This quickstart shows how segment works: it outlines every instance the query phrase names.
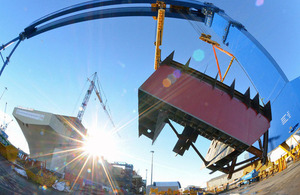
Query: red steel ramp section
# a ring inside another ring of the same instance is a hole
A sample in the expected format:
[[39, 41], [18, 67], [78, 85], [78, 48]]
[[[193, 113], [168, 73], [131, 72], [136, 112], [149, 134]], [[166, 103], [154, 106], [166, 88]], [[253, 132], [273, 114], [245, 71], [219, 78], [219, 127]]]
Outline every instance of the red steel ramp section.
[[250, 98], [250, 90], [248, 89], [244, 95], [234, 89], [234, 82], [230, 87], [200, 72], [167, 58], [162, 64], [146, 81], [139, 89], [139, 135], [145, 135], [154, 141], [162, 130], [167, 120], [169, 119], [185, 127], [174, 149], [175, 152], [181, 155], [190, 147], [191, 143], [196, 141], [198, 134], [211, 140], [217, 140], [235, 149], [234, 157], [235, 156], [246, 150], [266, 132], [270, 128], [271, 114], [270, 102], [265, 107], [259, 106], [259, 98], [258, 94], [252, 101]]

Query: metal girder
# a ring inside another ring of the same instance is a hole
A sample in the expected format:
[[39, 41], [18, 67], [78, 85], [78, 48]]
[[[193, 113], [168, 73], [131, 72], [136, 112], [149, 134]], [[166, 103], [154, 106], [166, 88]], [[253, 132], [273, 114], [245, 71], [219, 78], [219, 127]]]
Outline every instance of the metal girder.
[[[111, 6], [129, 4], [150, 4], [158, 2], [155, 0], [117, 0], [119, 1], [111, 0], [96, 0], [92, 1], [89, 1], [78, 4], [64, 8], [52, 13], [45, 16], [35, 21], [26, 28], [33, 28], [43, 23], [48, 22], [48, 21], [65, 15], [84, 10], [94, 8], [100, 7]], [[161, 2], [165, 2], [165, 4], [179, 6], [198, 9], [201, 11], [202, 9], [203, 8], [215, 11], [215, 12], [221, 10], [212, 4], [199, 2], [188, 0], [161, 0]]]
[[[166, 14], [166, 17], [179, 18], [191, 20], [193, 19], [198, 21], [203, 22], [214, 30], [216, 34], [223, 38], [223, 43], [233, 50], [233, 53], [248, 73], [256, 87], [266, 101], [270, 100], [274, 100], [288, 81], [288, 79], [272, 57], [268, 53], [251, 35], [242, 25], [231, 18], [220, 9], [209, 3], [205, 3], [189, 0], [162, 0], [165, 4], [171, 6], [173, 11], [176, 6], [184, 7], [190, 9], [188, 14], [195, 13], [194, 17], [187, 18], [184, 14], [180, 13]], [[144, 5], [144, 8], [149, 8], [151, 3], [156, 3], [156, 0], [123, 0], [119, 1], [107, 0], [99, 0], [97, 1], [90, 1], [65, 8], [41, 18], [27, 27], [24, 32], [27, 38], [32, 37], [46, 31], [66, 25], [71, 24], [71, 21], [67, 22], [63, 19], [62, 20], [50, 23], [54, 26], [47, 25], [38, 27], [38, 26], [62, 16], [69, 15], [76, 12], [93, 8], [109, 6], [114, 6], [130, 4], [137, 4]], [[111, 15], [106, 15], [105, 17], [97, 16], [98, 13], [94, 12], [84, 13], [83, 18], [79, 19], [77, 15], [76, 18], [75, 23], [80, 20], [84, 21], [94, 19], [98, 19], [108, 17], [135, 16], [153, 16], [154, 9], [138, 14], [133, 12], [125, 14], [125, 10], [121, 12], [116, 9], [110, 8]], [[252, 49], [251, 58], [249, 58], [249, 54], [242, 51]], [[267, 71], [256, 71], [261, 69], [263, 66]], [[126, 6], [119, 9], [128, 9]], [[39, 33], [34, 32], [39, 28]], [[90, 14], [97, 14], [94, 16]]]
[[269, 129], [268, 131], [264, 133], [263, 138], [263, 152], [262, 161], [263, 159], [262, 163], [265, 164], [267, 161], [268, 148], [269, 134]]
[[12, 44], [16, 41], [20, 40], [21, 38], [20, 37], [16, 37], [16, 38], [12, 40], [7, 43], [0, 46], [0, 51], [4, 50], [5, 48]]
[[[209, 27], [219, 36], [223, 38], [223, 43], [227, 45], [246, 71], [263, 98], [267, 101], [274, 100], [288, 81], [288, 79], [272, 57], [251, 35], [242, 25], [231, 18], [220, 9], [210, 3], [205, 3], [189, 0], [162, 0], [167, 6], [166, 13], [166, 17], [193, 20], [205, 23]], [[50, 30], [70, 24], [96, 19], [129, 16], [156, 16], [157, 9], [151, 7], [151, 3], [156, 3], [156, 0], [122, 0], [118, 1], [110, 0], [97, 0], [78, 4], [59, 10], [35, 21], [31, 24], [21, 33], [25, 38], [29, 38]], [[97, 8], [101, 9], [73, 15], [76, 12]], [[142, 6], [140, 8], [134, 7], [127, 7], [124, 5], [137, 4]], [[251, 58], [249, 52], [243, 52], [246, 50], [252, 50]], [[265, 67], [265, 71], [258, 71], [261, 67]], [[184, 7], [187, 9], [180, 9], [176, 10], [176, 7]], [[7, 46], [7, 44], [0, 47], [0, 51]], [[102, 9], [108, 6], [108, 9]]]
[[4, 72], [4, 69], [7, 65], [12, 55], [16, 49], [19, 45], [21, 41], [21, 39], [19, 39], [17, 43], [12, 50], [9, 55], [6, 59], [0, 71], [0, 75], [1, 77], [3, 70]]
[[182, 135], [177, 132], [175, 128], [172, 124], [169, 119], [166, 119], [165, 121], [171, 128], [178, 138], [180, 142], [180, 140], [185, 140], [186, 142], [187, 144], [188, 142], [188, 145], [192, 146], [192, 147], [194, 150], [198, 155], [204, 163], [206, 166], [208, 163], [199, 151], [195, 146], [192, 141], [191, 141], [187, 139], [186, 141], [185, 139]]
[[[72, 24], [86, 21], [91, 20], [109, 18], [117, 17], [136, 16], [156, 16], [157, 14], [156, 10], [152, 10], [154, 9], [150, 7], [127, 7], [125, 8], [116, 8], [104, 9], [93, 11], [83, 13], [56, 20], [54, 21], [38, 27], [37, 28], [26, 31], [25, 32], [27, 38], [30, 38], [42, 33], [61, 27]], [[166, 9], [165, 16], [167, 17], [176, 18], [180, 18], [185, 17], [185, 19], [194, 20], [196, 20], [202, 22], [204, 21], [204, 17], [202, 18], [197, 17], [196, 13], [182, 13], [180, 14], [175, 12], [171, 9]]]

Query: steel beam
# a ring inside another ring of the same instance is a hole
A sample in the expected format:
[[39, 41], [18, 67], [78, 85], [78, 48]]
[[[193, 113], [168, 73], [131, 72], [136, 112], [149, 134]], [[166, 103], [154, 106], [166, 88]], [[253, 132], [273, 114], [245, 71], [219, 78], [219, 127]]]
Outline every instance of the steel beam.
[[[209, 27], [219, 36], [223, 38], [223, 43], [228, 46], [247, 72], [257, 89], [265, 101], [274, 100], [288, 81], [285, 75], [271, 56], [251, 35], [242, 25], [234, 20], [224, 13], [224, 11], [216, 7], [212, 4], [189, 0], [161, 0], [168, 6], [172, 5], [172, 9], [166, 9], [166, 17], [194, 20], [205, 23]], [[37, 20], [28, 26], [22, 33], [27, 39], [56, 28], [75, 23], [96, 19], [129, 16], [155, 16], [157, 9], [149, 7], [151, 3], [156, 3], [156, 0], [123, 0], [119, 1], [107, 0], [90, 1], [65, 8], [48, 15]], [[72, 15], [76, 12], [81, 12], [85, 10], [99, 8], [106, 8], [110, 8]], [[135, 7], [127, 7], [124, 5], [136, 4], [143, 5], [139, 8]], [[176, 10], [176, 6], [186, 7], [188, 11]], [[249, 59], [249, 53], [243, 52], [248, 50], [252, 50], [251, 56]], [[266, 71], [256, 71], [265, 66]]]
[[268, 129], [268, 131], [264, 133], [263, 138], [263, 154], [262, 158], [263, 158], [262, 164], [265, 164], [267, 161], [268, 147], [269, 131]]
[[7, 65], [12, 55], [16, 49], [19, 45], [21, 41], [21, 39], [19, 39], [17, 43], [13, 49], [10, 53], [8, 57], [6, 59], [0, 71], [0, 76], [1, 76], [4, 70], [4, 69]]
[[[190, 140], [189, 143], [201, 159], [204, 163], [206, 166], [208, 163], [198, 150], [195, 146]], [[169, 119], [166, 119], [166, 123], [168, 123], [171, 128], [178, 138], [178, 139], [182, 139], [180, 134], [177, 132], [175, 128], [171, 123]]]

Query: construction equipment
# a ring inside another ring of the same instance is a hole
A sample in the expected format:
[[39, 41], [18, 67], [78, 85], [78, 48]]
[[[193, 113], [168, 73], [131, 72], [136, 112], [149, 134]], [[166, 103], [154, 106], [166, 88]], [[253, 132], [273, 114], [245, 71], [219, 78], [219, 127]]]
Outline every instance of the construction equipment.
[[123, 162], [115, 162], [110, 164], [113, 166], [121, 167], [125, 167], [124, 168], [121, 172], [120, 175], [115, 175], [114, 178], [117, 183], [118, 183], [119, 187], [121, 186], [125, 189], [131, 190], [132, 186], [133, 169], [133, 165], [132, 164], [128, 164]]
[[94, 90], [101, 105], [103, 109], [107, 115], [113, 126], [114, 128], [115, 126], [115, 125], [112, 119], [111, 115], [108, 110], [107, 107], [106, 103], [104, 103], [103, 99], [101, 96], [100, 91], [100, 87], [97, 75], [97, 72], [95, 72], [90, 78], [92, 77], [92, 79], [89, 79], [88, 77], [88, 81], [90, 81], [90, 85], [87, 91], [80, 108], [77, 117], [80, 122], [81, 122], [89, 100], [92, 92]]
[[151, 7], [158, 8], [158, 15], [157, 17], [153, 17], [156, 21], [157, 19], [157, 27], [156, 38], [156, 42], [154, 42], [155, 48], [155, 56], [154, 69], [157, 70], [161, 61], [161, 51], [159, 47], [162, 43], [163, 30], [164, 24], [165, 12], [166, 4], [163, 2], [159, 1], [158, 0], [156, 4], [151, 4]]
[[[236, 59], [235, 56], [227, 51], [223, 50], [225, 49], [220, 48], [220, 44], [215, 41], [211, 40], [211, 35], [207, 35], [203, 33], [202, 33], [199, 39], [207, 43], [211, 44], [213, 49], [217, 65], [219, 77], [220, 77], [220, 81], [222, 82], [224, 81], [227, 74], [232, 64], [234, 59]], [[233, 57], [232, 58], [223, 77], [222, 78], [221, 70], [220, 68], [218, 59], [216, 53], [215, 48], [221, 51], [231, 57]]]

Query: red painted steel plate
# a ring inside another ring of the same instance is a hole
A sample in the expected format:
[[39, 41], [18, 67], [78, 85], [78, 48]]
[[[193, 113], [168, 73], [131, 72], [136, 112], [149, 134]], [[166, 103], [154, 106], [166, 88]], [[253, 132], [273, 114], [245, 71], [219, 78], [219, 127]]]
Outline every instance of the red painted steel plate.
[[231, 96], [225, 92], [199, 79], [181, 71], [171, 66], [163, 65], [158, 68], [139, 89], [157, 98], [194, 117], [232, 137], [250, 146], [266, 132], [270, 126], [270, 124], [266, 117], [259, 113], [257, 114], [251, 107], [249, 108], [241, 101]]

